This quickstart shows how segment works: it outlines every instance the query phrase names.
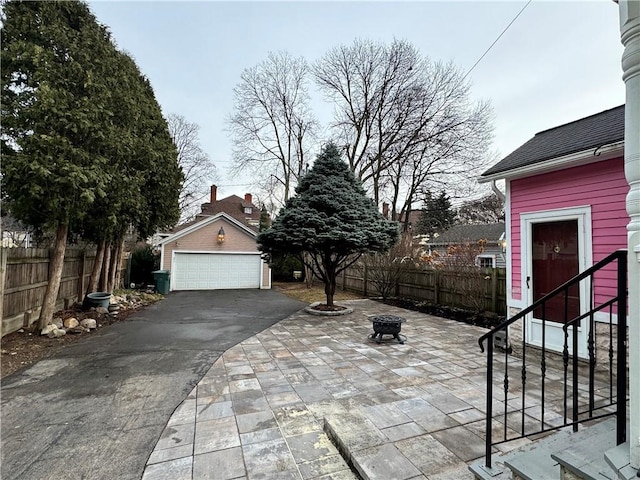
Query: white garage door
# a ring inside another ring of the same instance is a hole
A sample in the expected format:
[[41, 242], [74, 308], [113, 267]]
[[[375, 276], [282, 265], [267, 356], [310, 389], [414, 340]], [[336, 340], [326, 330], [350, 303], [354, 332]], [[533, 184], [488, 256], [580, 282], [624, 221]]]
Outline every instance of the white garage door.
[[224, 254], [186, 253], [176, 253], [171, 278], [172, 290], [199, 290], [222, 289], [253, 288], [260, 288], [261, 264], [261, 255]]

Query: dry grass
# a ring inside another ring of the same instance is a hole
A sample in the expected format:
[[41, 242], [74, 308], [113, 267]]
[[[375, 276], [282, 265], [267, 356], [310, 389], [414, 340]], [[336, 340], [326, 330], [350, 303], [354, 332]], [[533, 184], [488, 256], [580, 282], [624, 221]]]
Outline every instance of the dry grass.
[[[312, 288], [309, 290], [304, 282], [295, 282], [291, 283], [279, 282], [273, 282], [273, 288], [290, 297], [307, 303], [321, 302], [326, 303], [326, 296], [324, 292], [324, 286], [316, 282]], [[337, 288], [334, 297], [334, 301], [338, 302], [342, 300], [349, 300], [366, 298], [359, 294], [347, 291], [343, 291]]]

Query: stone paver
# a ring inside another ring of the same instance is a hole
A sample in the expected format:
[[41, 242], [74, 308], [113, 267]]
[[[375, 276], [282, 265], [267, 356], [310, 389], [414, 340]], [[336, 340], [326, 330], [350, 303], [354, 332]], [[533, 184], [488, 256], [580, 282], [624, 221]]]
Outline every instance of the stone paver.
[[[484, 454], [485, 357], [477, 347], [477, 340], [486, 330], [449, 320], [391, 307], [371, 300], [343, 302], [354, 308], [353, 314], [339, 317], [319, 317], [299, 312], [226, 351], [211, 368], [171, 418], [147, 464], [143, 479], [245, 479], [352, 480], [356, 478], [345, 458], [368, 479], [447, 480], [473, 478], [466, 465]], [[378, 345], [368, 339], [372, 329], [367, 314], [398, 314], [408, 319], [401, 329], [408, 341], [403, 345], [388, 341]], [[498, 413], [504, 404], [496, 401], [494, 407]], [[517, 402], [517, 394], [507, 400]]]

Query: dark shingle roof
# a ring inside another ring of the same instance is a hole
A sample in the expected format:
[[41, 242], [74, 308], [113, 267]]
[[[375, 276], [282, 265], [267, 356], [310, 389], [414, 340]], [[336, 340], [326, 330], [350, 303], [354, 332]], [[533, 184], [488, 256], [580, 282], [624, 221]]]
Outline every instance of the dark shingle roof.
[[474, 242], [484, 239], [491, 243], [496, 243], [505, 231], [505, 223], [496, 223], [492, 224], [466, 225], [455, 225], [427, 243], [431, 245], [450, 245], [469, 241]]
[[624, 140], [624, 105], [623, 105], [547, 130], [537, 133], [534, 137], [496, 164], [483, 173], [482, 177], [500, 173], [589, 149], [595, 149], [599, 147]]
[[[232, 195], [212, 203], [203, 203], [202, 210], [193, 220], [174, 227], [171, 233], [176, 233], [192, 225], [201, 221], [205, 218], [221, 213], [226, 213], [237, 220], [255, 231], [258, 231], [261, 213], [260, 209], [255, 205], [236, 195]], [[252, 214], [247, 214], [244, 210], [246, 206], [252, 208]]]

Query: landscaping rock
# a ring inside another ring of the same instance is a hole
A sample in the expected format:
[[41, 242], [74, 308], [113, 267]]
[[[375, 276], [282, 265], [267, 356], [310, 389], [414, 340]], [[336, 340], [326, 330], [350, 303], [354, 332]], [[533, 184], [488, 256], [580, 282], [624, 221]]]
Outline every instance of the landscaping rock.
[[62, 329], [57, 329], [57, 328], [48, 336], [57, 338], [66, 335], [66, 330]]
[[102, 314], [108, 314], [109, 312], [107, 308], [103, 307], [97, 307], [96, 310], [97, 313]]
[[63, 320], [60, 318], [54, 318], [52, 322], [52, 324], [56, 326], [60, 329], [63, 328]]
[[97, 328], [97, 323], [95, 319], [88, 318], [84, 318], [79, 324], [89, 330]]
[[63, 325], [68, 329], [70, 329], [75, 328], [79, 326], [79, 323], [77, 319], [73, 317], [71, 317], [64, 320]]
[[42, 335], [48, 335], [55, 330], [59, 329], [58, 328], [57, 326], [53, 324], [49, 324], [42, 329], [41, 334]]

